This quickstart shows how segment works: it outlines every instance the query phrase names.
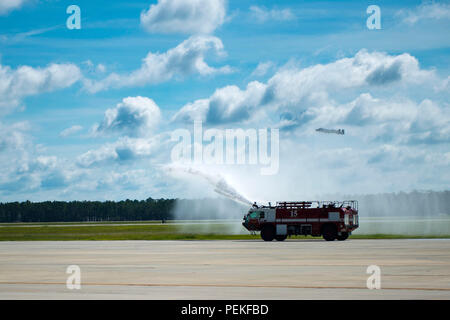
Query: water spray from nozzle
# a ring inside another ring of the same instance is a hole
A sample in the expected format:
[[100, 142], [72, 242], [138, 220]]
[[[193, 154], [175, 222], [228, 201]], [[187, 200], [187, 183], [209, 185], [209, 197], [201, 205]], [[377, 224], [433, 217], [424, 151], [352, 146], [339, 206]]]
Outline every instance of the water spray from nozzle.
[[172, 167], [171, 170], [176, 169], [181, 170], [190, 174], [201, 177], [214, 187], [215, 192], [232, 200], [241, 204], [248, 205], [252, 205], [252, 202], [243, 196], [238, 192], [228, 183], [226, 181], [223, 177], [219, 175], [215, 176], [210, 175], [200, 171], [192, 168], [176, 167]]

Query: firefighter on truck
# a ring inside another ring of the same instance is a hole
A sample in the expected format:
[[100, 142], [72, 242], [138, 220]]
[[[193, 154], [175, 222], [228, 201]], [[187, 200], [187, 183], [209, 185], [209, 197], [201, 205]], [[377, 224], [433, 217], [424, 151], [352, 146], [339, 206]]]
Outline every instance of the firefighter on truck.
[[269, 206], [259, 206], [255, 203], [244, 217], [243, 227], [252, 232], [261, 231], [261, 238], [265, 241], [271, 241], [275, 239], [278, 241], [284, 241], [288, 236], [295, 235], [302, 235], [321, 236], [328, 241], [333, 241], [336, 239], [342, 241], [347, 239], [353, 230], [359, 227], [358, 210], [358, 203], [354, 200], [347, 201], [314, 201], [292, 202], [279, 202], [273, 207], [269, 202]]

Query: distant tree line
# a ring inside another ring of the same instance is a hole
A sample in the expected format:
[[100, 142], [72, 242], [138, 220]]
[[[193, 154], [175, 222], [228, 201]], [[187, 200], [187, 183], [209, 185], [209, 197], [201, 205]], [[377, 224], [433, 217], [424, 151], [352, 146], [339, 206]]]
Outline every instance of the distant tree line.
[[68, 202], [62, 201], [30, 202], [31, 201], [20, 202], [0, 203], [0, 223], [15, 222], [69, 222], [92, 221], [131, 221], [154, 220], [190, 220], [213, 219], [241, 218], [248, 209], [248, 207], [238, 204], [231, 200], [218, 198], [192, 199], [155, 199], [149, 198], [145, 200], [103, 201], [72, 201]]
[[31, 202], [30, 201], [22, 202], [0, 203], [0, 222], [67, 222], [90, 221], [128, 221], [151, 220], [165, 220], [172, 219], [172, 212], [176, 199], [155, 199], [149, 198], [146, 200], [141, 200], [109, 201], [102, 202], [98, 201], [73, 201], [69, 202], [61, 201]]

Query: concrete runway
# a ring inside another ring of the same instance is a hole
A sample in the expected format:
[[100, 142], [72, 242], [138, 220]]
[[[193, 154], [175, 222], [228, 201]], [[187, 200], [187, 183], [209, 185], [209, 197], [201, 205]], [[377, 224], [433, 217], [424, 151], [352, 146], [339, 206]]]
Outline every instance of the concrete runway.
[[[450, 299], [450, 240], [349, 240], [342, 242], [326, 242], [322, 240], [288, 240], [284, 242], [242, 241], [142, 241], [0, 242], [0, 299], [256, 299]], [[78, 265], [81, 269], [81, 290], [69, 290], [66, 286], [66, 268], [70, 265]], [[368, 265], [378, 265], [381, 269], [381, 290], [370, 290], [366, 288], [366, 281], [369, 276], [366, 272]]]

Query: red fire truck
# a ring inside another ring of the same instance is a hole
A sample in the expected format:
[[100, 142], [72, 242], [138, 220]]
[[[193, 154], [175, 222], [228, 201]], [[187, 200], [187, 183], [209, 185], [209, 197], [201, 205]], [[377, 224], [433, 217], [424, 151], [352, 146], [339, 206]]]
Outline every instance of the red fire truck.
[[265, 241], [271, 241], [275, 239], [278, 241], [284, 241], [288, 236], [295, 235], [304, 235], [321, 236], [328, 241], [341, 240], [346, 240], [353, 230], [358, 227], [358, 204], [356, 200], [350, 200], [346, 201], [314, 201], [292, 202], [277, 202], [276, 206], [259, 206], [255, 204], [244, 217], [243, 227], [252, 232], [261, 231], [261, 238]]

